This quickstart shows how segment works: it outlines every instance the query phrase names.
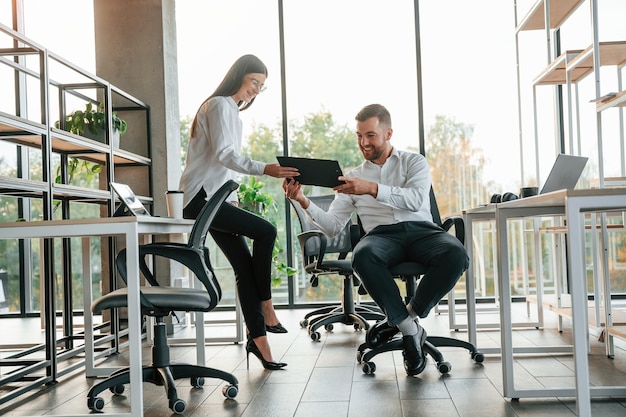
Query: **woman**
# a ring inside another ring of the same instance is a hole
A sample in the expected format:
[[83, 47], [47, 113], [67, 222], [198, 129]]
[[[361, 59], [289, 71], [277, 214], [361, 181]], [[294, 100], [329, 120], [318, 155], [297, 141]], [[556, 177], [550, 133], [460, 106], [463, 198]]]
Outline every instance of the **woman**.
[[[196, 218], [205, 203], [218, 188], [229, 179], [234, 179], [237, 173], [256, 176], [267, 175], [278, 178], [298, 176], [296, 168], [282, 167], [278, 164], [266, 164], [241, 155], [242, 139], [242, 122], [238, 113], [250, 107], [259, 93], [263, 91], [268, 72], [263, 62], [253, 55], [244, 55], [235, 62], [213, 94], [201, 105], [192, 123], [186, 163], [179, 186], [184, 192], [184, 218]], [[248, 331], [248, 341], [246, 345], [247, 361], [251, 352], [262, 362], [264, 368], [273, 370], [285, 367], [287, 363], [278, 363], [273, 360], [266, 332], [287, 333], [286, 329], [281, 325], [274, 310], [271, 298], [271, 274], [272, 252], [277, 232], [275, 227], [263, 218], [237, 207], [237, 196], [234, 192], [220, 209], [212, 223], [210, 233], [231, 264], [235, 272], [237, 288], [244, 318]], [[251, 253], [244, 237], [251, 239], [253, 243]]]

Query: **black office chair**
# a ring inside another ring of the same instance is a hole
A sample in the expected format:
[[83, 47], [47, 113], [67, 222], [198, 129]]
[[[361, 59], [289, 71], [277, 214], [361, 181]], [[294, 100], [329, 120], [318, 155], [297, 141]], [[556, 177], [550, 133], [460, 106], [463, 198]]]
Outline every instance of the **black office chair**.
[[[333, 323], [341, 323], [354, 326], [354, 330], [368, 329], [369, 325], [366, 320], [382, 320], [385, 316], [376, 306], [356, 305], [354, 299], [354, 288], [360, 286], [360, 280], [354, 275], [350, 260], [346, 258], [351, 250], [354, 238], [351, 234], [353, 230], [351, 221], [347, 224], [340, 234], [331, 239], [327, 237], [310, 222], [306, 214], [299, 204], [290, 200], [297, 214], [301, 227], [301, 232], [298, 236], [302, 253], [304, 270], [311, 275], [310, 282], [312, 287], [317, 287], [319, 283], [319, 275], [335, 274], [343, 276], [342, 300], [341, 304], [329, 305], [307, 313], [300, 323], [301, 327], [308, 328], [308, 333], [313, 341], [319, 341], [322, 335], [316, 330], [323, 326], [329, 332], [333, 330]], [[334, 195], [309, 197], [311, 201], [326, 211], [334, 199]]]
[[[175, 311], [207, 312], [213, 310], [221, 299], [222, 293], [209, 259], [209, 252], [205, 242], [210, 225], [221, 205], [229, 195], [239, 187], [235, 181], [228, 181], [208, 201], [195, 221], [187, 243], [153, 243], [139, 246], [139, 266], [150, 286], [143, 286], [139, 289], [142, 314], [155, 317], [153, 346], [152, 351], [152, 365], [142, 367], [143, 381], [164, 386], [169, 402], [169, 408], [177, 414], [182, 413], [187, 405], [184, 400], [178, 398], [175, 383], [175, 379], [190, 378], [192, 387], [198, 388], [204, 385], [204, 378], [218, 378], [230, 383], [222, 388], [223, 395], [228, 398], [234, 398], [238, 392], [238, 379], [233, 375], [223, 371], [203, 366], [171, 362], [167, 340], [165, 318]], [[186, 266], [204, 284], [204, 289], [160, 286], [146, 263], [146, 255], [161, 256], [174, 260]], [[88, 407], [94, 411], [102, 411], [105, 401], [97, 395], [107, 389], [118, 396], [124, 392], [124, 385], [130, 382], [129, 368], [124, 368], [115, 372], [105, 380], [92, 387], [88, 393]], [[127, 288], [121, 288], [96, 299], [92, 304], [92, 310], [96, 315], [104, 310], [127, 306]], [[116, 257], [117, 268], [122, 278], [127, 282], [126, 253], [125, 248]]]
[[[397, 327], [381, 326], [374, 325], [366, 335], [366, 341], [358, 347], [357, 360], [362, 365], [362, 369], [365, 374], [373, 374], [377, 368], [372, 358], [381, 353], [385, 352], [403, 350], [402, 337]], [[475, 346], [465, 341], [449, 337], [428, 336], [424, 346], [425, 353], [434, 359], [441, 374], [448, 374], [452, 368], [450, 363], [446, 361], [437, 347], [457, 347], [467, 349], [475, 362], [480, 363], [484, 361], [484, 355], [477, 350]], [[428, 269], [424, 266], [415, 262], [404, 262], [390, 268], [392, 275], [402, 280], [406, 287], [406, 301], [407, 305], [417, 288], [417, 281]], [[465, 236], [464, 222], [462, 217], [450, 217], [442, 222], [436, 201], [434, 192], [431, 187], [430, 193], [431, 213], [433, 217], [433, 221], [448, 232], [454, 226], [455, 235], [463, 244]]]

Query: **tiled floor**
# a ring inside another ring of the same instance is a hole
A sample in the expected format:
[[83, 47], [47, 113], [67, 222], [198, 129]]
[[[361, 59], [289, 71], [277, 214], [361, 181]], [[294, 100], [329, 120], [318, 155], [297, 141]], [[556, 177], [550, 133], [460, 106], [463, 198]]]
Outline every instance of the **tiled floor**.
[[[209, 345], [205, 347], [208, 365], [233, 372], [239, 380], [239, 393], [234, 400], [226, 400], [221, 393], [222, 380], [207, 380], [203, 389], [192, 389], [188, 380], [179, 381], [179, 396], [188, 403], [184, 416], [302, 417], [315, 416], [335, 417], [348, 416], [430, 417], [575, 416], [574, 398], [554, 398], [510, 400], [502, 397], [501, 365], [498, 355], [487, 355], [483, 364], [475, 364], [465, 351], [453, 348], [441, 348], [452, 367], [450, 374], [442, 377], [431, 359], [426, 370], [417, 377], [407, 377], [404, 371], [400, 352], [386, 353], [375, 358], [376, 370], [375, 375], [365, 375], [356, 360], [356, 348], [363, 341], [364, 333], [355, 331], [351, 326], [336, 325], [332, 334], [323, 333], [320, 343], [311, 341], [306, 331], [298, 324], [305, 313], [301, 310], [279, 310], [279, 317], [289, 330], [289, 334], [269, 334], [274, 357], [290, 364], [284, 371], [265, 371], [257, 359], [250, 356], [250, 370], [246, 369], [244, 344]], [[0, 407], [0, 416], [45, 415], [66, 415], [87, 413], [86, 392], [94, 382], [78, 372], [61, 380], [58, 384], [22, 396]], [[573, 386], [573, 361], [570, 355], [516, 356], [516, 387]], [[605, 357], [603, 345], [592, 332], [591, 337], [590, 373], [593, 385], [626, 385], [626, 350], [623, 342], [618, 342], [614, 360]], [[515, 330], [515, 346], [567, 344], [570, 334], [567, 327], [561, 335], [556, 330], [556, 318], [546, 311], [546, 328], [540, 331], [535, 328]], [[145, 416], [172, 416], [162, 387], [144, 383]], [[626, 416], [626, 399], [593, 399], [592, 404], [593, 416]], [[449, 332], [447, 315], [432, 314], [422, 322], [430, 335], [451, 335], [466, 339], [466, 332]], [[104, 413], [129, 412], [129, 388], [122, 396], [114, 397], [108, 390], [102, 395], [106, 402]], [[482, 329], [479, 333], [479, 348], [499, 346], [499, 331]], [[178, 346], [171, 349], [176, 361], [195, 362], [194, 346]], [[123, 363], [126, 355], [122, 354], [108, 362]], [[478, 320], [494, 320], [498, 317], [485, 313]], [[526, 309], [521, 303], [515, 308], [522, 312]], [[149, 357], [150, 351], [147, 345], [143, 357]]]

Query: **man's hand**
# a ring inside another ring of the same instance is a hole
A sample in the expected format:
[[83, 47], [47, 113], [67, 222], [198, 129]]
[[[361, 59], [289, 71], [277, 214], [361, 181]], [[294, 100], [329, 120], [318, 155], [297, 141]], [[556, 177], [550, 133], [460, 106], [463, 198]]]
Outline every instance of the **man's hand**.
[[333, 190], [339, 193], [358, 195], [370, 195], [375, 198], [376, 198], [378, 190], [378, 183], [368, 181], [360, 178], [356, 178], [340, 176], [338, 179], [346, 182], [344, 184], [340, 185], [333, 188]]
[[284, 167], [277, 163], [275, 164], [267, 164], [264, 170], [264, 174], [277, 178], [289, 178], [298, 177], [299, 173], [298, 169], [293, 167]]
[[288, 198], [298, 202], [302, 208], [307, 209], [310, 203], [302, 191], [301, 184], [292, 178], [288, 178], [283, 181], [283, 188], [287, 197]]

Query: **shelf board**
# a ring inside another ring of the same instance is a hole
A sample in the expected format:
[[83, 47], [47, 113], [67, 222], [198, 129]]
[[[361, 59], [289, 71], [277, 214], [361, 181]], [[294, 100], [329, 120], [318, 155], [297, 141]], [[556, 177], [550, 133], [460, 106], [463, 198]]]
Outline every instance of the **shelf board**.
[[564, 52], [558, 57], [534, 79], [533, 84], [536, 85], [553, 85], [564, 84], [566, 81], [566, 69], [568, 63], [582, 52], [582, 50], [570, 50]]
[[549, 18], [550, 28], [553, 29], [560, 27], [563, 23], [585, 0], [559, 0], [553, 1], [547, 0], [538, 0], [531, 8], [524, 18], [521, 21], [515, 31], [532, 30], [545, 29], [545, 18], [544, 5], [546, 1], [550, 2], [549, 3], [550, 14]]
[[609, 108], [618, 107], [626, 107], [626, 90], [624, 90], [603, 100], [599, 100], [596, 104], [596, 112], [600, 112]]
[[114, 165], [144, 165], [149, 166], [151, 163], [151, 158], [139, 155], [120, 149], [115, 148], [113, 151], [114, 157]]
[[[616, 177], [604, 177], [604, 184], [603, 188], [607, 188], [624, 187], [626, 186], [626, 177], [620, 177], [614, 176]], [[594, 178], [590, 180], [589, 188], [599, 188], [600, 182], [599, 178]]]
[[622, 326], [614, 325], [615, 326], [611, 326], [607, 327], [607, 332], [612, 335], [620, 338], [626, 340], [626, 326]]
[[[608, 42], [599, 42], [599, 50], [600, 66], [621, 65], [626, 62], [626, 41], [612, 41]], [[590, 45], [575, 58], [570, 62], [569, 67], [574, 68], [580, 67], [589, 68], [590, 73], [593, 69], [593, 45]], [[579, 79], [574, 80], [578, 81]]]
[[105, 203], [111, 199], [111, 191], [105, 190], [93, 189], [75, 186], [68, 184], [55, 184], [53, 186], [53, 194], [55, 199], [61, 197], [66, 199], [95, 201]]
[[35, 196], [40, 197], [44, 192], [48, 191], [48, 186], [46, 182], [31, 180], [0, 175], [0, 195], [11, 195], [17, 197], [31, 197]]
[[[568, 294], [561, 294], [561, 306], [559, 306], [557, 296], [553, 294], [543, 294], [543, 306], [562, 316], [572, 317], [571, 300], [571, 296]], [[615, 308], [612, 311], [613, 326], [626, 326], [626, 312]], [[595, 323], [593, 319], [595, 315], [596, 304], [592, 301], [588, 301], [588, 318], [590, 327], [595, 327]], [[605, 320], [604, 306], [599, 306], [601, 321], [599, 324], [600, 327], [605, 327]], [[538, 303], [536, 295], [526, 295], [526, 302]]]
[[[57, 128], [51, 128], [51, 144], [53, 152], [76, 157], [100, 164], [106, 164], [109, 149], [108, 145], [91, 139], [70, 133]], [[32, 148], [41, 149], [42, 145], [42, 136], [48, 133], [44, 125], [8, 114], [0, 112], [0, 139], [5, 141]], [[113, 152], [113, 161], [115, 165], [150, 165], [152, 159], [123, 150], [115, 148]]]
[[0, 111], [0, 138], [4, 139], [14, 137], [22, 137], [33, 136], [40, 137], [41, 135], [46, 133], [46, 129], [44, 125], [33, 121], [6, 113]]
[[[568, 71], [570, 74], [570, 81], [575, 84], [593, 71], [593, 45], [592, 45], [583, 50], [572, 50], [564, 52], [558, 57], [534, 79], [534, 85], [543, 85], [566, 84], [567, 80], [566, 77]], [[626, 63], [626, 41], [599, 42], [599, 54], [601, 66], [616, 65], [621, 65]]]

